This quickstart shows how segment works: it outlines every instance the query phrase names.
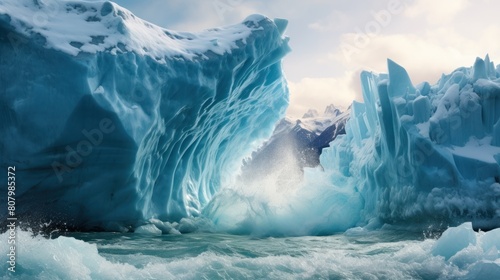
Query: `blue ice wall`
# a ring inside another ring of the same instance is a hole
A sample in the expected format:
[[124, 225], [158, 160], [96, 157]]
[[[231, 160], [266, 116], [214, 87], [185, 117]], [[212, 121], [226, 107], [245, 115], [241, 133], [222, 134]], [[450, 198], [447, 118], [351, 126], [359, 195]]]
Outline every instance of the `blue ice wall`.
[[[350, 197], [359, 197], [362, 201], [357, 218], [358, 224], [365, 224], [374, 218], [386, 223], [416, 226], [444, 226], [471, 220], [475, 227], [488, 228], [500, 226], [500, 111], [500, 73], [488, 57], [482, 59], [478, 58], [473, 67], [457, 69], [448, 75], [444, 75], [434, 87], [425, 82], [414, 87], [405, 69], [392, 61], [388, 60], [388, 74], [378, 74], [367, 72], [361, 74], [364, 103], [354, 102], [351, 117], [346, 127], [347, 134], [332, 142], [331, 147], [325, 150], [320, 159], [326, 174], [335, 174], [330, 181], [336, 186], [342, 185], [353, 192]], [[317, 172], [310, 171], [309, 178]]]
[[[17, 213], [25, 222], [43, 220], [85, 229], [97, 228], [113, 230], [136, 226], [151, 218], [173, 221], [188, 216], [196, 216], [220, 186], [233, 177], [240, 166], [241, 159], [249, 153], [254, 145], [271, 134], [275, 122], [283, 117], [288, 101], [288, 92], [281, 68], [281, 60], [289, 50], [287, 38], [283, 37], [286, 20], [273, 21], [262, 16], [251, 16], [238, 25], [195, 33], [178, 33], [160, 28], [136, 18], [128, 11], [110, 2], [60, 1], [58, 16], [51, 17], [53, 11], [41, 1], [23, 1], [0, 2], [0, 165], [3, 171], [9, 166], [16, 166], [17, 198]], [[33, 23], [29, 15], [37, 12], [48, 15], [45, 29]], [[97, 33], [87, 34], [74, 38], [79, 29]], [[7, 182], [5, 172], [1, 172], [0, 181]], [[0, 213], [3, 221], [7, 211], [3, 207]], [[1, 196], [2, 206], [6, 196]]]

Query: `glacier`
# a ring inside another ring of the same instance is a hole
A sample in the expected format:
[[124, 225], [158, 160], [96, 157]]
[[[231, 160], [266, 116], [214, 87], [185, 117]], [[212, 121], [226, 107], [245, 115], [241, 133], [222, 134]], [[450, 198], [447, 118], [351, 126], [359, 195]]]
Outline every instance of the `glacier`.
[[[372, 229], [389, 225], [422, 230], [430, 227], [439, 231], [469, 221], [476, 230], [500, 227], [500, 70], [488, 57], [478, 58], [472, 67], [463, 67], [443, 76], [435, 86], [425, 82], [414, 85], [404, 67], [388, 59], [388, 74], [362, 72], [361, 79], [364, 103], [353, 102], [344, 132], [321, 152], [318, 168], [305, 168], [295, 154], [286, 152], [277, 158], [278, 173], [260, 164], [245, 174], [247, 182], [240, 180], [242, 162], [271, 135], [276, 122], [283, 118], [288, 104], [288, 89], [281, 67], [281, 60], [290, 50], [285, 32], [287, 21], [253, 14], [238, 25], [210, 29], [197, 33], [177, 32], [161, 28], [142, 20], [112, 2], [7, 0], [0, 3], [0, 130], [1, 167], [17, 166], [17, 213], [23, 221], [81, 230], [136, 231], [150, 234], [191, 232], [201, 227], [224, 232], [263, 235], [324, 235], [360, 227]], [[325, 127], [344, 128], [347, 116], [336, 115], [338, 123], [325, 123]], [[307, 130], [316, 135], [314, 124], [303, 121], [298, 128]], [[313, 120], [317, 113], [311, 110], [305, 117]], [[323, 148], [327, 134], [316, 146]], [[1, 209], [0, 216], [6, 217], [6, 209]], [[338, 114], [333, 107], [326, 111]]]
[[[364, 103], [353, 101], [345, 135], [340, 135], [320, 154], [320, 166], [316, 168], [305, 168], [303, 177], [284, 186], [263, 176], [250, 186], [241, 183], [219, 192], [205, 208], [204, 213], [214, 221], [216, 227], [232, 233], [285, 236], [294, 235], [327, 235], [359, 227], [371, 230], [388, 226], [412, 231], [433, 230], [440, 232], [448, 227], [471, 221], [474, 228], [486, 230], [500, 227], [500, 69], [486, 56], [485, 60], [478, 58], [472, 67], [462, 67], [443, 77], [434, 85], [424, 82], [414, 86], [406, 70], [392, 60], [388, 60], [388, 74], [361, 72]], [[287, 164], [293, 167], [298, 161], [292, 157]], [[286, 178], [294, 178], [289, 171]]]
[[447, 75], [443, 75], [437, 84], [432, 86], [427, 81], [414, 87], [405, 68], [388, 59], [388, 74], [362, 73], [361, 78], [364, 103], [353, 102], [351, 118], [346, 125], [346, 135], [338, 138], [321, 156], [321, 162], [331, 177], [334, 184], [345, 182], [352, 187], [351, 197], [360, 198], [359, 221], [363, 223], [375, 218], [383, 223], [424, 228], [428, 226], [445, 228], [449, 225], [456, 225], [470, 220], [475, 228], [490, 229], [500, 226], [500, 127], [500, 70], [486, 55], [485, 59], [477, 58], [473, 66], [460, 68]]
[[[442, 77], [435, 86], [425, 82], [414, 85], [405, 69], [389, 59], [387, 75], [364, 71], [361, 76], [364, 103], [354, 102], [345, 114], [330, 105], [322, 118], [312, 109], [297, 123], [283, 119], [288, 102], [287, 84], [280, 63], [290, 49], [284, 32], [288, 21], [253, 15], [236, 25], [211, 29], [197, 33], [177, 32], [154, 26], [114, 3], [98, 1], [1, 0], [0, 11], [0, 168], [16, 167], [16, 215], [21, 225], [17, 230], [0, 232], [0, 252], [16, 252], [16, 272], [0, 271], [0, 278], [122, 279], [135, 278], [187, 279], [246, 278], [292, 279], [496, 279], [500, 273], [500, 68], [487, 57]], [[5, 230], [8, 207], [1, 207], [0, 216]], [[309, 148], [315, 148], [314, 160], [302, 157]], [[9, 246], [13, 231], [16, 237], [14, 250]], [[7, 182], [6, 172], [0, 172], [0, 181]], [[7, 205], [7, 198], [0, 195], [0, 204]]]
[[[140, 226], [149, 220], [176, 221], [184, 217], [198, 216], [202, 208], [223, 184], [231, 180], [240, 167], [241, 160], [271, 134], [275, 122], [283, 117], [288, 103], [288, 91], [281, 67], [281, 60], [289, 51], [288, 38], [283, 35], [288, 21], [279, 19], [271, 20], [261, 15], [253, 15], [236, 25], [210, 29], [197, 33], [177, 32], [161, 28], [138, 18], [129, 11], [109, 1], [91, 1], [6, 0], [0, 2], [0, 146], [2, 156], [0, 167], [16, 166], [16, 201], [18, 218], [27, 223], [51, 222], [54, 227], [87, 230], [126, 230]], [[6, 209], [2, 208], [0, 215], [5, 222]], [[2, 172], [0, 180], [6, 182], [6, 174]], [[6, 197], [1, 195], [1, 204], [6, 203]]]

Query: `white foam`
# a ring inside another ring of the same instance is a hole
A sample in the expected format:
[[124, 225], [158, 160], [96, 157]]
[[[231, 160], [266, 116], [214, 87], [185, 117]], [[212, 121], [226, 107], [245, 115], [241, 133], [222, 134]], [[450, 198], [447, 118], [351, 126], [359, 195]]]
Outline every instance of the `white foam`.
[[[22, 279], [201, 279], [227, 278], [236, 279], [248, 278], [285, 279], [382, 279], [406, 279], [413, 278], [436, 279], [495, 279], [500, 273], [500, 260], [497, 247], [500, 237], [497, 230], [490, 233], [474, 233], [468, 223], [456, 228], [451, 228], [438, 240], [383, 242], [376, 243], [350, 242], [346, 236], [340, 235], [325, 237], [308, 237], [248, 240], [242, 237], [236, 237], [231, 241], [210, 240], [211, 235], [193, 237], [189, 242], [208, 242], [212, 245], [199, 254], [189, 254], [173, 259], [169, 252], [169, 243], [165, 243], [165, 258], [141, 253], [150, 250], [163, 250], [158, 247], [159, 242], [150, 242], [152, 248], [145, 248], [136, 254], [122, 255], [100, 254], [96, 245], [67, 237], [59, 237], [51, 240], [40, 237], [33, 237], [30, 232], [18, 231], [18, 269], [16, 276]], [[449, 260], [439, 254], [435, 254], [435, 249], [448, 241], [446, 236], [451, 236], [457, 230], [463, 232], [470, 238], [476, 238], [477, 244], [471, 243], [464, 248], [451, 252]], [[231, 250], [242, 248], [254, 257], [248, 257]], [[0, 242], [2, 253], [6, 250], [6, 242]], [[0, 234], [0, 239], [6, 240], [8, 233]], [[278, 251], [268, 250], [268, 245], [279, 249]], [[367, 231], [367, 237], [374, 234]], [[5, 275], [6, 270], [2, 270], [1, 274]], [[193, 243], [194, 248], [200, 244]], [[174, 251], [182, 247], [175, 247]]]

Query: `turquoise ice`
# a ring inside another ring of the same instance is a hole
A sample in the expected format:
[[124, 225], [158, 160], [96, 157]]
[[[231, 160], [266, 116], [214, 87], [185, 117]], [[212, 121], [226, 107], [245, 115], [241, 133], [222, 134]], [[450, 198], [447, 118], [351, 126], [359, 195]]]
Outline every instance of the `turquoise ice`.
[[388, 74], [378, 74], [367, 72], [361, 74], [364, 103], [354, 102], [351, 117], [346, 127], [346, 135], [331, 143], [331, 147], [325, 150], [321, 157], [321, 162], [327, 173], [334, 174], [331, 178], [332, 184], [338, 186], [346, 183], [354, 196], [361, 199], [358, 221], [362, 225], [374, 218], [384, 223], [397, 224], [414, 227], [455, 225], [464, 221], [471, 221], [475, 228], [494, 228], [499, 226], [500, 170], [500, 72], [486, 55], [485, 59], [478, 58], [471, 68], [462, 67], [447, 75], [443, 75], [437, 84], [432, 86], [426, 82], [414, 86], [404, 68], [388, 59]]
[[[235, 180], [242, 162], [271, 132], [275, 123], [283, 117], [288, 101], [288, 92], [281, 68], [281, 60], [289, 50], [288, 39], [284, 36], [287, 20], [272, 20], [258, 15], [250, 16], [240, 24], [193, 33], [170, 31], [141, 20], [128, 11], [110, 2], [57, 1], [23, 1], [3, 1], [0, 7], [0, 69], [0, 89], [2, 166], [15, 165], [17, 169], [19, 214], [33, 221], [49, 221], [85, 229], [130, 230], [138, 227], [145, 232], [152, 223], [168, 232], [177, 229], [165, 222], [178, 222], [183, 218], [207, 217], [219, 231], [279, 235], [328, 234], [359, 226], [378, 227], [389, 224], [413, 228], [444, 227], [471, 221], [474, 228], [494, 228], [499, 226], [500, 172], [500, 71], [489, 58], [477, 59], [473, 67], [462, 67], [442, 77], [435, 86], [425, 82], [414, 85], [404, 68], [389, 59], [387, 74], [363, 72], [361, 76], [364, 103], [354, 102], [346, 132], [322, 152], [320, 168], [308, 169], [299, 183], [275, 185], [265, 180], [249, 186]], [[196, 228], [196, 222], [184, 220], [184, 227]], [[31, 15], [44, 13], [44, 22]], [[267, 174], [255, 174], [256, 178], [268, 178]]]
[[[128, 11], [111, 2], [47, 1], [3, 1], [0, 5], [0, 144], [2, 151], [1, 166], [15, 165], [17, 172], [17, 213], [25, 221], [51, 221], [71, 227], [90, 229], [122, 230], [140, 225], [151, 218], [174, 221], [183, 217], [196, 216], [225, 181], [231, 179], [245, 156], [271, 133], [275, 122], [283, 117], [288, 101], [288, 91], [281, 70], [281, 59], [290, 50], [283, 34], [288, 22], [254, 15], [237, 25], [212, 29], [199, 33], [181, 33], [163, 29], [138, 18]], [[33, 15], [43, 16], [43, 22]], [[6, 215], [2, 207], [2, 218]]]

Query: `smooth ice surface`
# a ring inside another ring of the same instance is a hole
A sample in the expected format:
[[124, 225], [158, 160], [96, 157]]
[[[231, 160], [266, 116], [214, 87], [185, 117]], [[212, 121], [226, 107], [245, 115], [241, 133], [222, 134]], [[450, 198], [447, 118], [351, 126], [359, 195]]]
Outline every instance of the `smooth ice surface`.
[[[490, 243], [491, 238], [499, 240], [498, 232], [473, 232], [469, 223], [456, 228], [449, 228], [440, 239], [423, 239], [421, 235], [403, 234], [399, 231], [383, 230], [351, 230], [343, 234], [321, 237], [255, 238], [234, 235], [197, 233], [185, 235], [166, 235], [160, 236], [108, 233], [76, 233], [71, 237], [60, 236], [54, 239], [46, 239], [25, 231], [18, 231], [18, 262], [15, 279], [215, 279], [381, 279], [497, 279], [500, 274], [500, 257], [498, 248]], [[465, 243], [473, 239], [477, 241], [463, 248], [445, 252], [450, 258], [435, 253], [436, 248], [447, 242], [446, 236], [458, 230], [462, 237], [466, 236]], [[0, 242], [0, 251], [7, 252], [7, 242]], [[0, 277], [9, 275], [7, 270], [0, 270]], [[6, 240], [8, 236], [0, 233], [0, 239]]]
[[[193, 33], [180, 33], [164, 29], [139, 19], [128, 11], [111, 2], [20, 0], [0, 0], [0, 132], [1, 166], [16, 166], [18, 215], [25, 221], [52, 220], [53, 225], [90, 229], [129, 230], [153, 219], [177, 221], [186, 216], [196, 216], [219, 188], [234, 177], [243, 158], [256, 146], [271, 134], [274, 123], [283, 117], [288, 101], [288, 91], [281, 70], [281, 60], [289, 50], [287, 38], [283, 37], [286, 20], [273, 21], [260, 15], [250, 16], [240, 24]], [[3, 221], [6, 216], [5, 207], [0, 213]], [[6, 174], [1, 173], [0, 180], [6, 181]], [[0, 199], [4, 206], [5, 195]]]
[[[443, 256], [447, 259], [455, 255], [460, 251], [466, 248], [470, 245], [476, 245], [477, 241], [476, 234], [472, 228], [472, 223], [468, 222], [463, 224], [458, 227], [449, 229], [444, 232], [437, 243], [433, 246], [432, 253], [435, 255], [439, 255]], [[489, 248], [483, 248], [487, 252]]]
[[162, 230], [158, 229], [154, 224], [148, 224], [144, 225], [137, 227], [134, 231], [135, 234], [139, 234], [154, 235], [160, 235], [162, 234]]

